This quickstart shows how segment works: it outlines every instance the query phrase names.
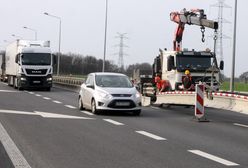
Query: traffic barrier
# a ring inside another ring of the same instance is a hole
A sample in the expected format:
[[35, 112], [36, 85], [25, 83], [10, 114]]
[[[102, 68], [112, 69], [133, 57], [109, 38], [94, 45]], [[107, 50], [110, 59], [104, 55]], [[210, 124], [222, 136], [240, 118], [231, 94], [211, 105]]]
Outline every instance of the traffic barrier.
[[195, 116], [197, 120], [198, 118], [198, 121], [204, 121], [202, 120], [206, 121], [204, 108], [204, 95], [205, 89], [204, 85], [200, 84], [197, 84], [196, 87], [195, 102]]
[[[216, 93], [212, 93], [213, 99], [214, 100], [211, 100], [207, 99], [207, 95], [205, 93], [204, 95], [205, 99], [204, 103], [205, 107], [213, 107], [213, 108], [229, 110], [246, 114], [248, 114], [248, 96], [236, 94], [227, 93], [215, 92]], [[153, 104], [166, 104], [191, 105], [195, 105], [195, 92], [187, 91], [176, 91], [172, 92], [164, 92], [158, 93], [156, 102]]]

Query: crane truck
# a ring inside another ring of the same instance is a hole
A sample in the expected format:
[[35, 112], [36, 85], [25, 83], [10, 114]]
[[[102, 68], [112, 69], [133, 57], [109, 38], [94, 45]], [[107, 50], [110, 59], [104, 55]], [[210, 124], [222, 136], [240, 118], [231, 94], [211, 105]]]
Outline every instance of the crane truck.
[[13, 42], [6, 47], [6, 65], [6, 73], [8, 85], [12, 86], [19, 89], [19, 90], [23, 89], [38, 88], [44, 88], [50, 92], [52, 85], [52, 81], [53, 65], [54, 61], [50, 47], [50, 41], [37, 41], [21, 40], [17, 39], [17, 40]]
[[[191, 76], [195, 83], [195, 84], [203, 82], [210, 86], [215, 90], [219, 90], [219, 82], [220, 70], [224, 70], [223, 69], [224, 64], [222, 60], [219, 67], [216, 58], [215, 52], [211, 52], [209, 48], [205, 51], [199, 51], [191, 50], [193, 51], [186, 50], [182, 50], [182, 46], [181, 44], [185, 25], [193, 25], [200, 26], [202, 34], [202, 42], [205, 42], [204, 35], [205, 27], [209, 28], [214, 29], [216, 34], [218, 27], [218, 22], [208, 20], [205, 14], [203, 9], [199, 9], [188, 11], [184, 9], [180, 12], [174, 12], [170, 13], [170, 17], [171, 21], [176, 22], [177, 26], [173, 43], [173, 51], [169, 51], [160, 49], [159, 54], [154, 60], [153, 67], [153, 77], [156, 74], [160, 76], [162, 80], [164, 80], [168, 83], [170, 88], [165, 89], [168, 90], [183, 90], [183, 80], [185, 76], [184, 72], [188, 69], [191, 73]], [[214, 39], [216, 45], [216, 35]]]

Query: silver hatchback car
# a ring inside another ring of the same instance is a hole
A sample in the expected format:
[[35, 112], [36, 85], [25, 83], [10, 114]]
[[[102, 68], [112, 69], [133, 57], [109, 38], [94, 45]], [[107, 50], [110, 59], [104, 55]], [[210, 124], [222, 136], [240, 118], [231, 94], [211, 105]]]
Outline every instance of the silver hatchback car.
[[82, 85], [79, 93], [79, 97], [78, 101], [79, 109], [89, 109], [96, 114], [103, 110], [124, 111], [131, 111], [135, 115], [140, 115], [141, 111], [141, 95], [134, 86], [126, 75], [119, 73], [113, 73], [100, 72], [96, 73], [90, 73], [87, 77], [86, 81]]

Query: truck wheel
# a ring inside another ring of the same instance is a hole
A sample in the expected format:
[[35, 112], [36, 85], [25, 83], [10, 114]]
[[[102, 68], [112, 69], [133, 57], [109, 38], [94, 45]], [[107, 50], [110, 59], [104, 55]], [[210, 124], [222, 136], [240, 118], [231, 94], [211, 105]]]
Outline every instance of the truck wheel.
[[16, 90], [18, 88], [18, 84], [17, 79], [15, 76], [13, 79], [13, 85]]

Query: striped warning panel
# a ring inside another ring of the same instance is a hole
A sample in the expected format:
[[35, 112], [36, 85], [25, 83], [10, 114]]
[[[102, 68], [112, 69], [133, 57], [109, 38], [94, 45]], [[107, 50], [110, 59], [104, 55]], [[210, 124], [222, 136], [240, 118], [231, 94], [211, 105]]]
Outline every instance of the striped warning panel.
[[205, 88], [204, 85], [200, 84], [198, 85], [196, 85], [196, 95], [195, 110], [195, 116], [199, 119], [203, 117], [204, 115], [204, 92]]

